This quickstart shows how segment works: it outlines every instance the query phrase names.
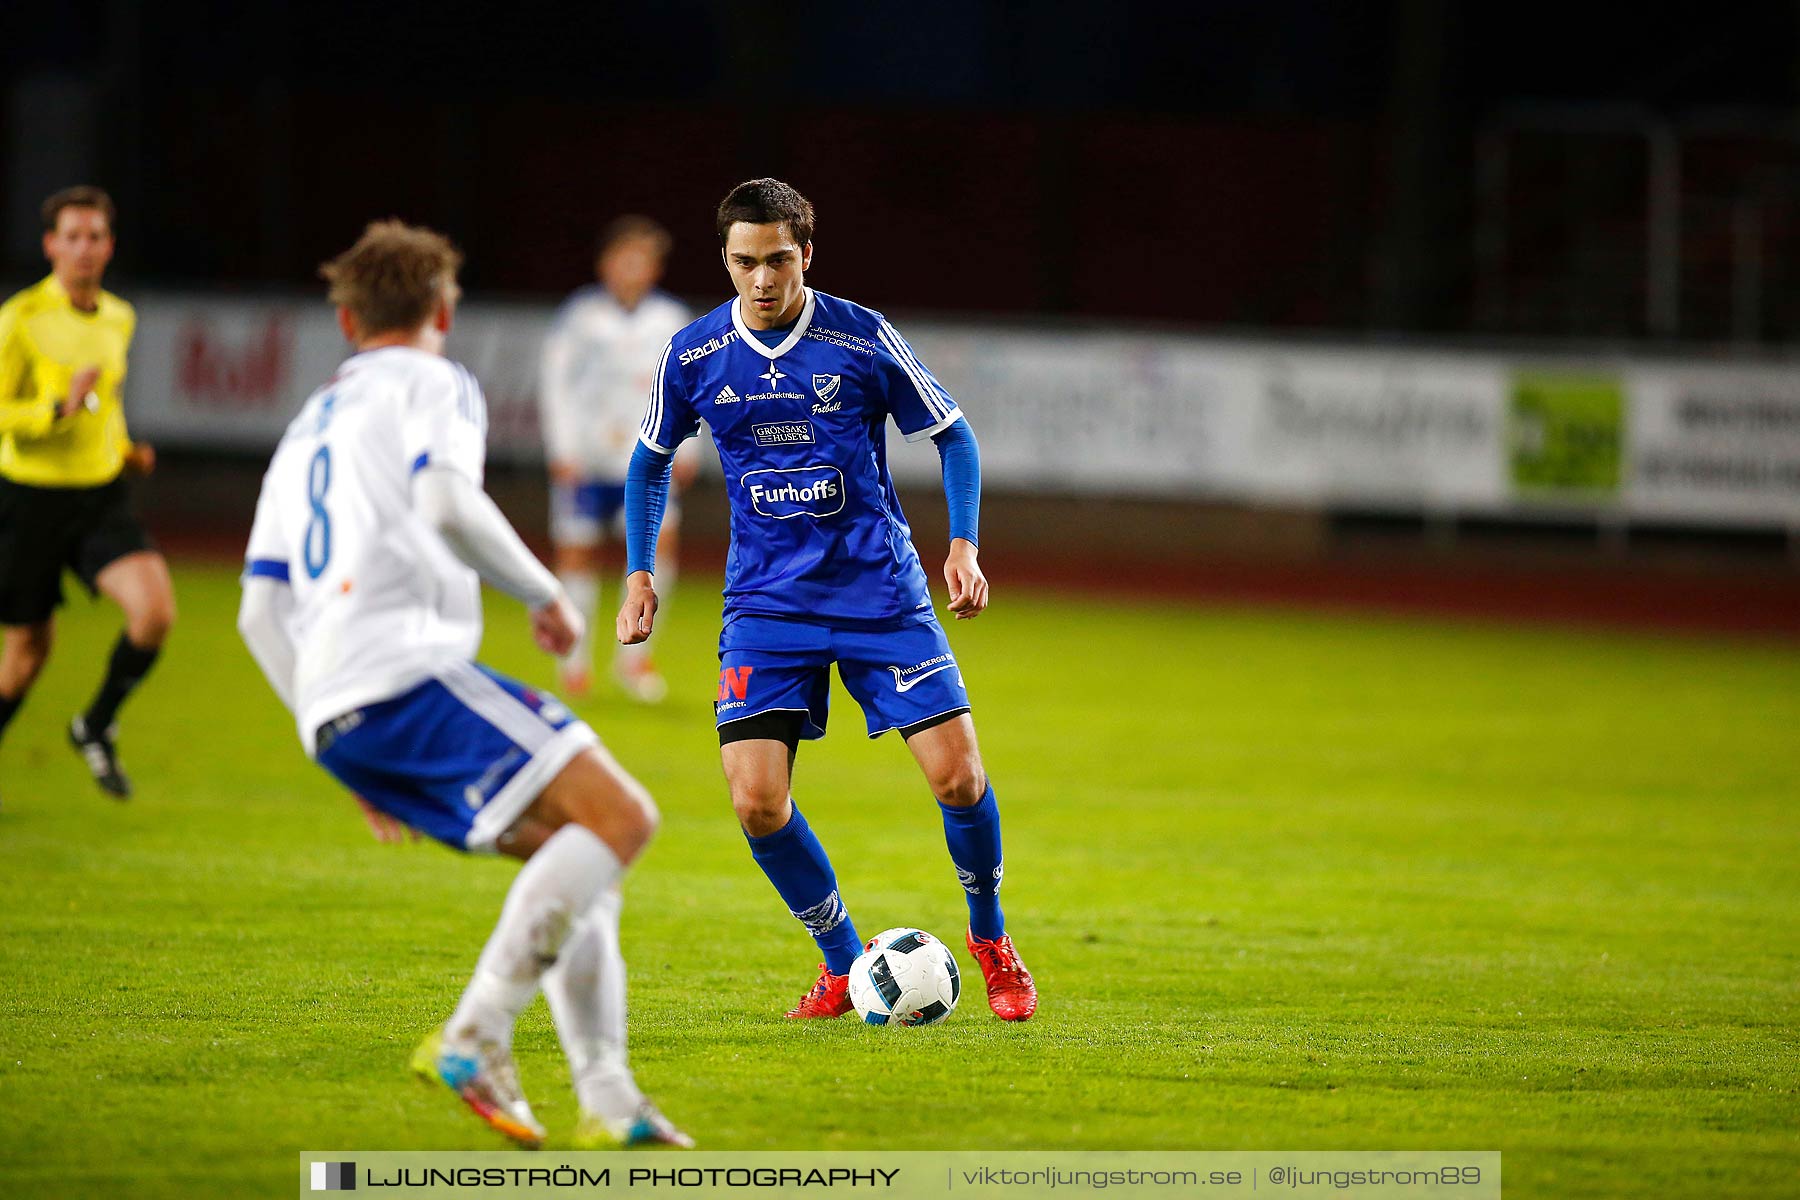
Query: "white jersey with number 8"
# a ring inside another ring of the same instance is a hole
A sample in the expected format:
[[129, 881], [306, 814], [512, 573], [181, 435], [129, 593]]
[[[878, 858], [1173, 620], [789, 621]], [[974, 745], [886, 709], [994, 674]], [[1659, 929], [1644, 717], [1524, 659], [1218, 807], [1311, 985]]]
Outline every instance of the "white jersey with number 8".
[[284, 434], [265, 475], [247, 551], [247, 574], [281, 578], [290, 585], [294, 602], [287, 630], [295, 649], [295, 709], [301, 740], [311, 756], [317, 727], [355, 709], [402, 694], [450, 662], [472, 660], [482, 635], [479, 576], [457, 559], [413, 509], [412, 476], [425, 468], [457, 470], [480, 487], [485, 463], [486, 407], [479, 387], [466, 368], [434, 354], [403, 346], [361, 352], [342, 364], [330, 382], [313, 394]]

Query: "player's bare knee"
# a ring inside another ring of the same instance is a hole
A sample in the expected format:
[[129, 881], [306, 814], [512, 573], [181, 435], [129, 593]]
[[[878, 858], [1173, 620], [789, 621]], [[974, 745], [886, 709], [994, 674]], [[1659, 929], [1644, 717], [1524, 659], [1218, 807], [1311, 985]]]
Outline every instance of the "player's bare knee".
[[126, 635], [133, 645], [146, 649], [160, 647], [172, 629], [176, 615], [172, 598], [165, 604], [153, 604], [127, 617]]
[[762, 797], [755, 788], [742, 787], [734, 783], [731, 787], [730, 792], [733, 810], [741, 825], [747, 827], [758, 818], [766, 806]]
[[29, 687], [41, 672], [48, 658], [51, 640], [48, 632], [39, 633], [34, 630], [8, 631], [0, 651], [0, 687], [9, 692]]
[[610, 787], [596, 797], [589, 810], [598, 813], [590, 826], [628, 862], [643, 850], [654, 837], [660, 822], [660, 814], [648, 790], [632, 777], [621, 772], [613, 777]]
[[7, 674], [20, 678], [28, 682], [35, 679], [47, 659], [47, 653], [42, 648], [28, 645], [16, 645], [9, 643], [4, 656], [4, 667]]
[[980, 802], [986, 792], [987, 780], [979, 758], [974, 755], [958, 760], [937, 772], [931, 781], [934, 794], [941, 803], [949, 807], [960, 808], [972, 807]]
[[646, 814], [642, 807], [634, 803], [623, 805], [611, 802], [579, 806], [569, 817], [569, 822], [581, 825], [609, 847], [624, 865], [631, 865], [647, 846], [656, 831], [654, 818]]
[[787, 788], [773, 786], [773, 781], [759, 781], [755, 784], [741, 785], [734, 781], [731, 790], [733, 808], [741, 827], [752, 836], [764, 836], [777, 831], [786, 823], [788, 803]]
[[658, 811], [646, 788], [621, 768], [604, 750], [592, 749], [579, 754], [561, 771], [526, 814], [553, 831], [571, 822], [583, 826], [608, 845], [623, 862], [629, 863], [645, 848], [657, 829]]
[[41, 670], [43, 663], [42, 659], [29, 662], [10, 656], [0, 663], [0, 698], [17, 699], [33, 685]]
[[9, 629], [4, 636], [4, 648], [7, 655], [19, 655], [22, 659], [30, 658], [41, 663], [48, 656], [53, 640], [51, 628], [47, 623], [41, 626], [26, 626]]
[[629, 786], [622, 802], [626, 809], [625, 819], [646, 845], [660, 829], [660, 811], [649, 791], [635, 780], [627, 778]]

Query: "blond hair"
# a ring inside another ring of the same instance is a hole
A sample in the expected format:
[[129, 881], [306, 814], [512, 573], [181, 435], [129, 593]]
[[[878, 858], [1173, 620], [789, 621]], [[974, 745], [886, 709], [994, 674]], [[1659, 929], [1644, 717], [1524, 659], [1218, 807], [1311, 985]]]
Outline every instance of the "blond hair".
[[416, 329], [431, 317], [439, 304], [460, 295], [455, 278], [464, 256], [447, 238], [430, 229], [408, 225], [397, 219], [371, 222], [353, 246], [319, 268], [319, 274], [328, 282], [330, 302], [349, 310], [363, 336]]

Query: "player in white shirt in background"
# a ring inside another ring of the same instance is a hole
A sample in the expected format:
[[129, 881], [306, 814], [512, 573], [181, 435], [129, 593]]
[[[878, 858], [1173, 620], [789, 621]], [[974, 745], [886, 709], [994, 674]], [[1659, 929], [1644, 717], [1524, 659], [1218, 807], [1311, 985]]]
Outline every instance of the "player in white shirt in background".
[[[557, 575], [578, 612], [591, 624], [600, 598], [600, 546], [609, 527], [622, 542], [624, 484], [645, 403], [662, 349], [691, 316], [684, 306], [656, 288], [672, 243], [665, 228], [644, 216], [624, 216], [610, 223], [600, 238], [596, 262], [597, 284], [578, 289], [563, 303], [542, 348], [540, 376], [540, 409], [551, 479], [551, 529]], [[646, 704], [660, 701], [667, 689], [644, 644], [616, 647], [615, 677], [630, 695]], [[560, 686], [570, 696], [585, 696], [591, 688], [592, 648], [585, 633], [560, 661]], [[672, 494], [658, 547], [658, 595], [665, 599], [673, 571], [678, 510]], [[697, 443], [676, 458], [673, 492], [678, 494], [696, 473]]]
[[473, 662], [481, 638], [480, 580], [526, 603], [535, 640], [548, 653], [566, 653], [583, 624], [553, 576], [533, 557], [482, 489], [487, 411], [479, 388], [467, 370], [441, 356], [456, 303], [460, 252], [432, 231], [391, 221], [371, 224], [356, 245], [323, 268], [344, 334], [358, 350], [304, 406], [281, 440], [265, 476], [249, 544], [238, 628], [274, 689], [294, 714], [307, 753], [356, 795], [378, 839], [399, 840], [407, 827], [467, 852], [500, 852], [525, 860], [455, 1011], [414, 1053], [414, 1070], [449, 1087], [492, 1127], [525, 1146], [539, 1146], [544, 1135], [520, 1089], [510, 1049], [516, 1016], [542, 988], [567, 1055], [581, 1107], [576, 1145], [691, 1144], [638, 1091], [626, 1058], [624, 968], [618, 937], [621, 877], [653, 835], [658, 815], [647, 793], [562, 704]]

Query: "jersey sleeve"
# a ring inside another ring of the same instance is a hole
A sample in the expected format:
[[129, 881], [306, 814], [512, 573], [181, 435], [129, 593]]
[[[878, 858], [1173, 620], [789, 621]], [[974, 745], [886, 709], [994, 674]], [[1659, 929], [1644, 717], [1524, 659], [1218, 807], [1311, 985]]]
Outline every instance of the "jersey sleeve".
[[0, 434], [12, 434], [28, 438], [41, 437], [49, 433], [55, 420], [56, 397], [33, 385], [34, 374], [31, 351], [23, 331], [20, 304], [10, 303], [0, 307]]
[[25, 341], [18, 301], [13, 301], [0, 306], [0, 403], [12, 403], [29, 398], [26, 388], [30, 365], [29, 354]]
[[431, 466], [459, 471], [479, 487], [483, 483], [488, 420], [485, 399], [475, 378], [460, 364], [445, 361], [443, 372], [431, 372], [417, 380], [403, 430], [405, 463], [412, 474]]
[[880, 319], [877, 329], [878, 349], [875, 358], [875, 373], [888, 411], [908, 442], [919, 441], [939, 433], [962, 417], [957, 403], [919, 360], [908, 343], [886, 319]]
[[290, 578], [290, 547], [282, 527], [280, 507], [275, 498], [271, 482], [275, 474], [273, 464], [264, 478], [245, 555], [244, 578], [265, 577], [286, 583]]
[[129, 422], [124, 403], [125, 391], [125, 381], [129, 373], [129, 350], [135, 334], [137, 319], [135, 307], [120, 299], [124, 330], [123, 339], [126, 350], [126, 361], [115, 384], [117, 395], [119, 399], [118, 411], [119, 415], [116, 428], [121, 454], [128, 454], [134, 445], [128, 430]]
[[[699, 436], [698, 421], [696, 421], [696, 436], [691, 437], [676, 447], [676, 461], [685, 468], [698, 467], [703, 451], [703, 438]], [[684, 304], [672, 297], [666, 297], [672, 338], [694, 320], [694, 316]]]
[[639, 433], [639, 441], [658, 453], [669, 455], [698, 431], [698, 418], [680, 386], [680, 379], [670, 368], [672, 341], [664, 350], [653, 378], [649, 400]]

